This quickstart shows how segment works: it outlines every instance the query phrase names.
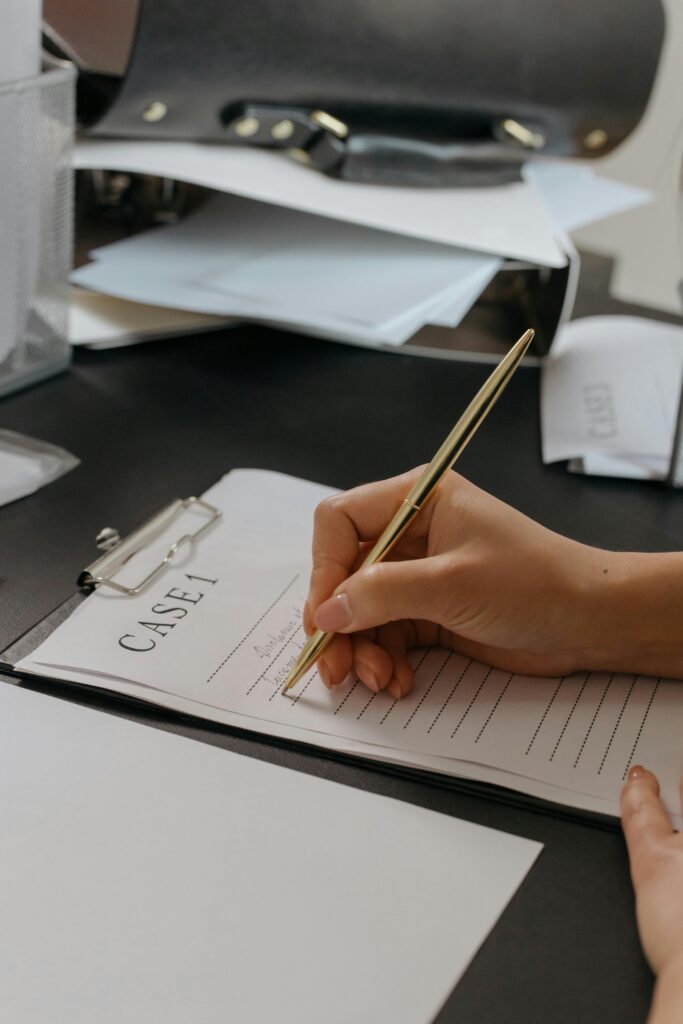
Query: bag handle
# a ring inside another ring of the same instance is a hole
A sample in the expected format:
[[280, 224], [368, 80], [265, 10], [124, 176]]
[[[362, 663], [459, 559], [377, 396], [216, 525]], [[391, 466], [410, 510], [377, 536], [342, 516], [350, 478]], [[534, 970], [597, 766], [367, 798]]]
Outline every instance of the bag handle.
[[352, 181], [428, 187], [478, 186], [495, 185], [520, 180], [521, 166], [531, 155], [547, 148], [546, 135], [539, 128], [508, 117], [495, 122], [491, 139], [440, 143], [412, 138], [374, 133], [353, 133], [346, 123], [325, 111], [248, 103], [224, 118], [226, 141], [286, 150], [296, 159], [326, 174]]

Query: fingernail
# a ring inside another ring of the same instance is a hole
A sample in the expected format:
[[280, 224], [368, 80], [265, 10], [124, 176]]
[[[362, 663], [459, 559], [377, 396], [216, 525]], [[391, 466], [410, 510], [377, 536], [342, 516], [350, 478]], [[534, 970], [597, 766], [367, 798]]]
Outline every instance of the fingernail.
[[328, 689], [332, 689], [331, 675], [328, 667], [322, 660], [318, 662], [317, 669], [318, 673], [323, 683]]
[[628, 781], [631, 782], [643, 777], [646, 773], [646, 769], [641, 765], [635, 765], [630, 768], [628, 775]]
[[315, 623], [318, 628], [327, 632], [336, 632], [342, 630], [350, 625], [352, 620], [352, 615], [348, 598], [346, 594], [342, 593], [327, 600], [318, 608], [315, 617]]
[[387, 688], [387, 692], [393, 699], [397, 700], [401, 699], [401, 690], [399, 685], [397, 681], [392, 681]]
[[363, 663], [356, 662], [356, 669], [362, 680], [369, 688], [375, 692], [379, 692], [380, 687], [375, 672], [368, 666]]

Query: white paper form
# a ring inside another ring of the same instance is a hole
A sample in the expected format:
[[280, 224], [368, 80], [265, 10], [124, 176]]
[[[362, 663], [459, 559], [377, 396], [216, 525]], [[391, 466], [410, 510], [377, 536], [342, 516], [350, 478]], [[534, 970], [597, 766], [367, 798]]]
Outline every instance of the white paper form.
[[[385, 694], [375, 695], [352, 679], [330, 694], [311, 672], [291, 697], [280, 694], [282, 682], [304, 640], [300, 617], [307, 588], [310, 523], [314, 506], [330, 490], [270, 473], [236, 470], [205, 495], [224, 510], [224, 521], [201, 541], [195, 553], [136, 599], [97, 592], [18, 669], [136, 694], [152, 702], [169, 703], [165, 694], [194, 705], [194, 713], [223, 720], [224, 713], [241, 716], [243, 726], [271, 731], [292, 729], [323, 746], [332, 740], [357, 752], [367, 745], [372, 756], [426, 766], [468, 775], [468, 763], [497, 771], [497, 780], [525, 792], [539, 793], [549, 786], [558, 801], [616, 814], [619, 791], [628, 767], [640, 759], [659, 774], [670, 811], [677, 815], [678, 780], [683, 766], [683, 683], [606, 673], [579, 674], [562, 680], [529, 678], [496, 670], [440, 649], [414, 653], [418, 677], [413, 695], [397, 703]], [[162, 537], [142, 561], [130, 562], [119, 578], [123, 583], [145, 574], [169, 543]]]
[[633, 457], [633, 462], [670, 458], [683, 369], [683, 327], [639, 318], [602, 316], [579, 319], [563, 328], [544, 366], [541, 397], [543, 460], [549, 462], [585, 456]]
[[217, 190], [396, 233], [496, 255], [515, 257], [546, 266], [566, 266], [566, 256], [556, 241], [554, 225], [534, 187], [523, 182], [488, 188], [425, 189], [370, 185], [340, 181], [303, 167], [284, 155], [245, 146], [224, 146], [193, 143], [92, 140], [78, 142], [74, 155], [75, 167], [105, 168], [177, 178]]
[[[0, 807], [4, 832], [0, 886], [3, 926], [0, 936], [0, 1003], [4, 1019], [23, 1024], [78, 1024], [222, 1022], [305, 1024], [388, 1021], [411, 1024], [431, 1021], [538, 855], [540, 845], [415, 807], [244, 757], [0, 683]], [[420, 971], [406, 971], [396, 941], [420, 951]], [[292, 956], [306, 963], [305, 979], [293, 965]]]

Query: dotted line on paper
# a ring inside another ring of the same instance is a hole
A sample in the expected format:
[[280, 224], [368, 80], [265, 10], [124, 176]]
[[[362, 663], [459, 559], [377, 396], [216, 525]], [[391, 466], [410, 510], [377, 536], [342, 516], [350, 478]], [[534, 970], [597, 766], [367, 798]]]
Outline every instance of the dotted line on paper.
[[588, 672], [581, 687], [563, 727], [550, 755], [549, 762], [553, 760], [560, 744], [564, 736], [573, 715], [589, 680], [592, 673]]
[[529, 754], [534, 742], [538, 735], [554, 702], [561, 687], [565, 680], [564, 676], [559, 682], [550, 701], [545, 709], [533, 735], [525, 752], [525, 757]]
[[508, 680], [497, 699], [486, 720], [475, 739], [475, 743], [478, 743], [493, 715], [498, 707], [514, 676], [514, 673], [510, 673]]
[[341, 710], [354, 692], [357, 687], [360, 683], [360, 679], [356, 679], [353, 685], [334, 712], [334, 715], [337, 715]]
[[625, 779], [627, 773], [630, 767], [639, 741], [657, 691], [661, 681], [661, 677], [657, 679], [640, 726], [627, 763], [621, 779]]
[[610, 739], [603, 755], [597, 774], [600, 775], [610, 750], [617, 731], [621, 722], [624, 712], [630, 698], [636, 682], [639, 676], [634, 676], [634, 677], [619, 714], [611, 734]]
[[248, 632], [228, 654], [206, 681], [207, 685], [214, 677], [247, 640], [272, 610], [290, 589], [298, 579], [300, 574], [298, 572], [284, 589], [251, 628]]
[[[399, 701], [395, 698], [378, 724], [382, 726]], [[418, 662], [414, 670], [415, 676], [429, 654], [429, 649], [427, 648]]]
[[357, 720], [360, 719], [376, 697], [378, 693], [371, 693], [370, 697], [365, 704], [360, 712], [357, 716]]
[[[273, 658], [259, 676], [252, 684], [246, 692], [248, 697], [258, 684], [270, 670], [289, 644], [293, 641], [295, 637], [301, 628], [300, 626], [284, 643], [277, 652]], [[276, 688], [276, 693], [280, 688]]]
[[450, 738], [453, 738], [466, 718], [493, 670], [493, 669], [489, 667], [478, 688], [461, 717], [452, 733]]
[[442, 715], [460, 684], [469, 668], [472, 664], [472, 659], [469, 659], [461, 673], [456, 683], [455, 683], [442, 707], [427, 730], [428, 735], [430, 733]]
[[614, 673], [612, 673], [606, 685], [597, 707], [594, 713], [590, 724], [573, 765], [574, 768], [576, 768], [581, 757], [593, 728], [595, 722], [603, 704], [606, 695], [614, 678]]
[[450, 651], [443, 662], [426, 691], [423, 694], [407, 720], [403, 726], [404, 731], [408, 727], [434, 686], [442, 673], [447, 664], [453, 656], [454, 652]]

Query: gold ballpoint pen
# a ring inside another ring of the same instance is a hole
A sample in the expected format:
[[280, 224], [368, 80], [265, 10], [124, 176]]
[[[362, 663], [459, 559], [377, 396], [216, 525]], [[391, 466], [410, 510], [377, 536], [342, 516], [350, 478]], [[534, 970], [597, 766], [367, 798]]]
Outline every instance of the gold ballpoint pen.
[[[451, 468], [490, 411], [518, 367], [534, 336], [534, 331], [529, 328], [512, 347], [474, 397], [424, 471], [400, 505], [389, 523], [363, 562], [362, 568], [383, 560], [424, 506], [444, 476]], [[319, 658], [335, 635], [317, 629], [302, 648], [283, 685], [282, 692], [286, 693], [300, 680]]]

